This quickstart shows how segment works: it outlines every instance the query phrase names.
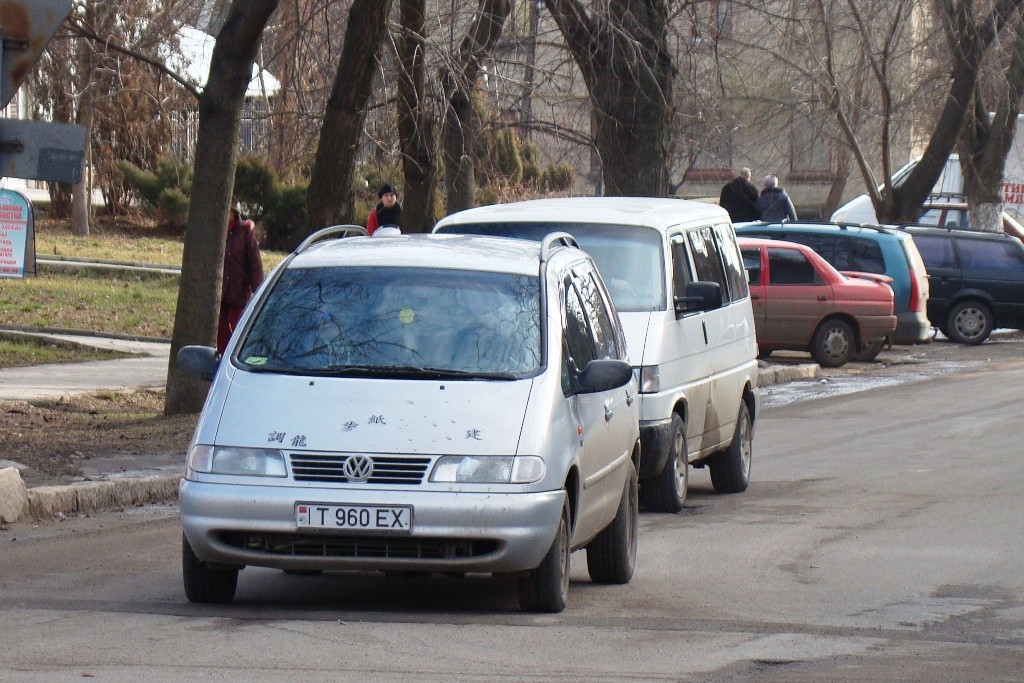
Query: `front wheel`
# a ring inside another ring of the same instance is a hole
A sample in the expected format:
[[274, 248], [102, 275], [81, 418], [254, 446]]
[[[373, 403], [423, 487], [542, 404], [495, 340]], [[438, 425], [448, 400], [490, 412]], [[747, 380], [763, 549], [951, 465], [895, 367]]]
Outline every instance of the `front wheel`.
[[990, 335], [993, 328], [993, 315], [988, 306], [978, 300], [966, 300], [957, 303], [948, 312], [946, 322], [947, 335], [952, 341], [963, 344], [976, 345], [983, 343]]
[[524, 611], [532, 612], [555, 613], [563, 611], [567, 604], [568, 594], [570, 562], [571, 513], [566, 493], [558, 529], [552, 544], [540, 565], [519, 580], [518, 587], [520, 607]]
[[856, 338], [850, 326], [845, 322], [836, 318], [825, 320], [819, 327], [813, 337], [810, 351], [813, 358], [820, 366], [830, 368], [839, 367], [847, 363], [854, 353], [856, 346]]
[[586, 546], [588, 571], [593, 582], [603, 584], [625, 584], [629, 582], [634, 572], [637, 547], [638, 515], [638, 496], [637, 473], [631, 461], [628, 466], [627, 478], [616, 515], [612, 522]]
[[710, 458], [709, 466], [713, 487], [717, 493], [739, 493], [745, 491], [749, 485], [752, 456], [752, 421], [749, 409], [745, 402], [741, 402], [733, 439], [729, 447]]
[[186, 596], [190, 602], [210, 604], [226, 604], [232, 601], [236, 591], [239, 567], [216, 568], [201, 560], [196, 556], [187, 540], [183, 534], [182, 541], [182, 559], [183, 579]]
[[663, 468], [657, 475], [645, 480], [640, 488], [640, 498], [646, 509], [655, 512], [677, 513], [683, 509], [687, 495], [689, 473], [685, 428], [685, 424], [678, 414], [672, 413], [670, 429], [669, 451]]

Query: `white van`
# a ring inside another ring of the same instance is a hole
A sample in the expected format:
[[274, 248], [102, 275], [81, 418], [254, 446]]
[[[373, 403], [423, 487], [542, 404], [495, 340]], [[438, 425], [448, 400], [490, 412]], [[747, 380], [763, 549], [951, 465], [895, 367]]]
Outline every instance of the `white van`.
[[749, 484], [753, 425], [758, 407], [756, 340], [747, 280], [729, 216], [720, 206], [676, 199], [603, 197], [543, 199], [469, 209], [444, 218], [434, 227], [434, 232], [483, 234], [539, 240], [554, 230], [569, 232], [595, 261], [619, 313], [626, 336], [628, 358], [640, 380], [641, 500], [648, 510], [678, 512], [685, 503], [689, 464], [698, 467], [709, 466], [715, 491], [727, 493], [744, 491]]

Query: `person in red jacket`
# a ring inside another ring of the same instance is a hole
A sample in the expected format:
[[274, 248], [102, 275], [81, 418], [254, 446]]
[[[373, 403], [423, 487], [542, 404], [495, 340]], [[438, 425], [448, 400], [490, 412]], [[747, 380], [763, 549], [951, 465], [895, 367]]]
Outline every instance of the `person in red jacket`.
[[230, 338], [246, 305], [263, 280], [264, 275], [258, 241], [254, 231], [254, 223], [250, 220], [243, 220], [236, 204], [230, 211], [223, 273], [222, 294], [217, 339], [217, 352], [222, 355]]
[[390, 226], [399, 227], [401, 219], [402, 207], [397, 201], [397, 194], [393, 186], [389, 183], [384, 183], [378, 193], [380, 202], [375, 208], [371, 210], [368, 216], [366, 229], [368, 234], [372, 235], [377, 228], [383, 226]]

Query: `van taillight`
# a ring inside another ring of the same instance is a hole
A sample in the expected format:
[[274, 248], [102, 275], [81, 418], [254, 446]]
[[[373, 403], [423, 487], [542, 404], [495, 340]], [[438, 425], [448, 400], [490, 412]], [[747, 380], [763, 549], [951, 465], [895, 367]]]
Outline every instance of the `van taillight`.
[[911, 284], [909, 305], [908, 307], [910, 311], [920, 312], [924, 312], [924, 303], [921, 295], [919, 281], [919, 276], [911, 270], [910, 284]]

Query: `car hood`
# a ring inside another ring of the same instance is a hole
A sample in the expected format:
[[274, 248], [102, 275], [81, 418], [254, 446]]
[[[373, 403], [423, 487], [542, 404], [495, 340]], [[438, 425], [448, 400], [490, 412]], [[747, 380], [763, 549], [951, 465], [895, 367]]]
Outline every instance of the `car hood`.
[[225, 396], [215, 442], [222, 445], [280, 448], [293, 450], [419, 454], [516, 454], [533, 379], [510, 381], [436, 381], [290, 376], [237, 371]]

